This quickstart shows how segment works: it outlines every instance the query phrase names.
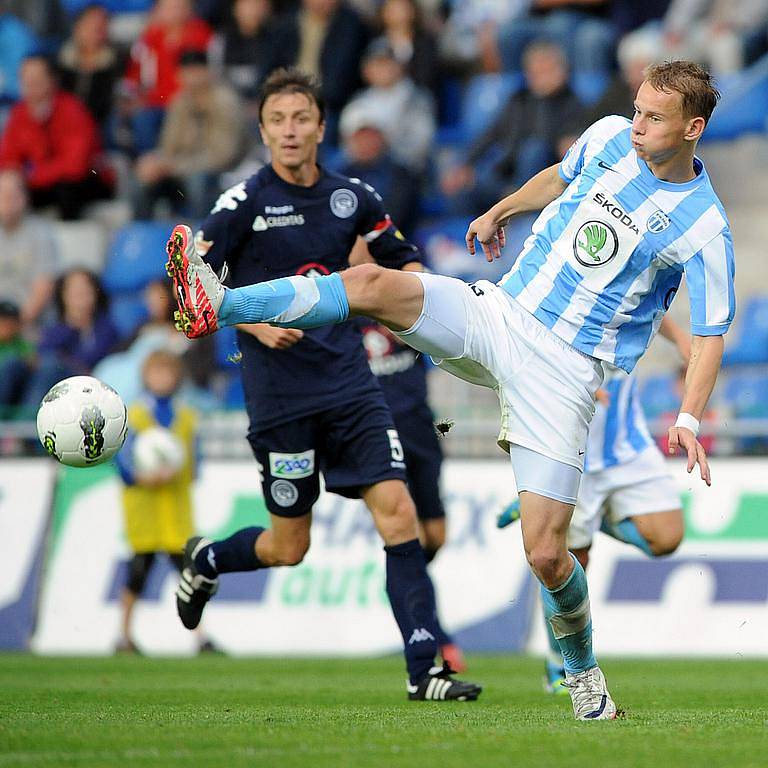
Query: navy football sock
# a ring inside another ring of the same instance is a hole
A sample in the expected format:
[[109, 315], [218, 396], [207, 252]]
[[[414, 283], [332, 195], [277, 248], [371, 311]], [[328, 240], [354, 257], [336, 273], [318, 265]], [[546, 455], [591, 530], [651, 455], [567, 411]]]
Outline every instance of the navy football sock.
[[[453, 642], [451, 638], [441, 625], [437, 611], [436, 595], [433, 582], [428, 570], [426, 572], [429, 585], [431, 592], [431, 598], [432, 602], [435, 606], [435, 611], [433, 619], [435, 630], [435, 639], [439, 647], [450, 644]], [[430, 550], [425, 550], [425, 556], [428, 551]]]
[[434, 665], [437, 648], [435, 617], [436, 613], [434, 591], [426, 571], [423, 551], [417, 538], [397, 545], [385, 546], [386, 558], [386, 588], [393, 612], [403, 638], [406, 664], [411, 684], [417, 684]]
[[349, 316], [349, 307], [343, 281], [339, 272], [314, 278], [299, 276], [290, 276], [227, 290], [219, 312], [220, 325], [235, 325], [239, 323], [252, 323], [265, 322], [281, 327], [308, 329], [344, 321]]
[[238, 531], [227, 538], [213, 543], [201, 549], [195, 557], [195, 565], [199, 573], [210, 579], [216, 578], [219, 574], [233, 572], [251, 571], [264, 567], [256, 555], [255, 549], [256, 541], [265, 528], [257, 527], [249, 527]]

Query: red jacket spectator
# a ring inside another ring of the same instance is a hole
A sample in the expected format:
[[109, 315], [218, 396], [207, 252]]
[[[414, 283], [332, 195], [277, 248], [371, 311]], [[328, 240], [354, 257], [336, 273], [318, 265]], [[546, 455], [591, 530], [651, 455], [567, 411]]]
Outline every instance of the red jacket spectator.
[[177, 35], [169, 35], [167, 27], [156, 24], [150, 24], [132, 48], [125, 79], [136, 88], [145, 106], [166, 108], [179, 87], [178, 72], [178, 64], [181, 53], [186, 50], [206, 50], [213, 34], [206, 22], [193, 17], [186, 22]]
[[32, 190], [51, 186], [60, 182], [75, 182], [84, 179], [92, 170], [99, 167], [101, 147], [97, 127], [94, 120], [80, 100], [65, 92], [60, 91], [54, 94], [50, 115], [43, 121], [36, 119], [25, 102], [21, 101], [13, 106], [0, 146], [0, 167], [21, 169], [28, 185]]

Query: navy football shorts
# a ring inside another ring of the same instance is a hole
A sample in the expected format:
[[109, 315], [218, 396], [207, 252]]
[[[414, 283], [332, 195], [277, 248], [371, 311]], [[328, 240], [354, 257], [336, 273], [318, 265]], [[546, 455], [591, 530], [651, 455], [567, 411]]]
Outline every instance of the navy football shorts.
[[319, 495], [319, 473], [323, 472], [326, 490], [350, 498], [359, 498], [361, 489], [385, 480], [395, 479], [406, 481], [405, 460], [402, 446], [390, 412], [382, 396], [375, 395], [370, 397], [249, 434], [249, 442], [260, 467], [264, 499], [270, 513], [283, 517], [299, 517], [309, 512]]
[[433, 421], [433, 415], [425, 404], [424, 407], [396, 416], [395, 421], [404, 451], [407, 469], [407, 479], [409, 490], [414, 501], [419, 519], [423, 520], [445, 518], [445, 511], [440, 494], [439, 480], [442, 462], [442, 451]]

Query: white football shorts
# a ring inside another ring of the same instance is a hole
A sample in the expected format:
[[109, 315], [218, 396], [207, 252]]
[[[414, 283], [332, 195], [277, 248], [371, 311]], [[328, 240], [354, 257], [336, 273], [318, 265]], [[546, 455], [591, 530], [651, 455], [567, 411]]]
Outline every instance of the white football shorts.
[[[500, 399], [501, 425], [498, 440], [500, 446], [509, 452], [510, 443], [520, 446], [577, 471], [564, 471], [568, 488], [553, 487], [545, 494], [539, 486], [535, 491], [562, 500], [576, 499], [589, 425], [593, 414], [595, 394], [602, 381], [603, 371], [600, 361], [582, 353], [562, 340], [494, 283], [482, 280], [472, 284], [450, 277], [421, 273], [410, 273], [422, 281], [425, 295], [421, 315], [412, 327], [397, 334], [405, 343], [432, 357], [436, 365], [467, 381], [494, 389]], [[519, 491], [524, 490], [520, 468], [514, 466]], [[557, 476], [557, 472], [548, 471], [539, 475]], [[550, 461], [545, 465], [557, 467]]]
[[630, 461], [594, 472], [584, 474], [568, 533], [568, 548], [586, 548], [590, 546], [595, 532], [599, 530], [603, 517], [608, 514], [616, 522], [632, 517], [677, 509], [681, 508], [680, 491], [666, 464], [665, 458], [655, 445], [650, 445]]

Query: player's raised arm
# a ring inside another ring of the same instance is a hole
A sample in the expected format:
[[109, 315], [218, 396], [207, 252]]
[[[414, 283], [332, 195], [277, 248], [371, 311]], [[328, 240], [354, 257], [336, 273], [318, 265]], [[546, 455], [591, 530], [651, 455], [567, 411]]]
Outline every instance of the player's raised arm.
[[479, 241], [488, 262], [501, 257], [501, 250], [505, 244], [505, 237], [503, 228], [512, 216], [522, 213], [541, 210], [562, 194], [568, 185], [560, 173], [560, 164], [555, 164], [541, 171], [534, 176], [519, 189], [494, 205], [487, 212], [470, 223], [466, 236], [467, 248], [471, 254], [475, 254], [475, 237]]

